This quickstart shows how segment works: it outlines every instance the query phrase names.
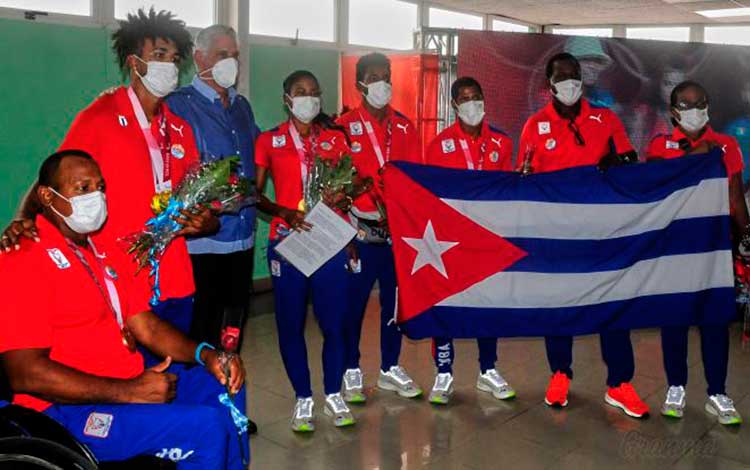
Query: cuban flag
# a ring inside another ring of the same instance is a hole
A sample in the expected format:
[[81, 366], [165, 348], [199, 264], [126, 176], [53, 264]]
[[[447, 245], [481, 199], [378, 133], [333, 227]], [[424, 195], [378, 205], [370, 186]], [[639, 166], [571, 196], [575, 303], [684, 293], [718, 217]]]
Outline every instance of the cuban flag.
[[526, 176], [516, 173], [455, 170], [398, 162], [390, 164], [385, 174], [385, 198], [394, 251], [398, 284], [398, 321], [403, 331], [413, 339], [442, 336], [455, 338], [591, 334], [600, 331], [689, 324], [726, 323], [734, 316], [734, 287], [727, 175], [719, 152], [670, 160], [612, 168], [604, 174], [592, 166]]

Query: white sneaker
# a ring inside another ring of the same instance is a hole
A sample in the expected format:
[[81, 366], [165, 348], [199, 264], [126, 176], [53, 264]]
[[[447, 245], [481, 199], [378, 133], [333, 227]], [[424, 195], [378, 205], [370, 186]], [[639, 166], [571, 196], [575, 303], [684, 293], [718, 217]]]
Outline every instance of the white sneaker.
[[333, 418], [333, 424], [337, 427], [343, 427], [355, 424], [355, 420], [350, 410], [346, 405], [340, 393], [334, 393], [326, 396], [324, 412], [328, 416]]
[[311, 432], [315, 430], [315, 427], [313, 419], [313, 413], [314, 403], [312, 398], [298, 398], [294, 408], [292, 420], [291, 422], [292, 430], [296, 432]]
[[708, 413], [717, 417], [719, 423], [725, 425], [737, 425], [742, 423], [742, 418], [736, 409], [732, 400], [727, 396], [723, 394], [709, 396], [704, 408]]
[[436, 377], [435, 382], [429, 396], [429, 402], [435, 404], [442, 405], [446, 405], [448, 404], [453, 393], [453, 378], [451, 373], [439, 373]]
[[665, 416], [676, 418], [682, 418], [686, 403], [685, 396], [686, 394], [684, 386], [670, 386], [667, 392], [666, 397], [661, 409], [661, 414]]
[[413, 398], [421, 396], [423, 392], [414, 382], [411, 378], [401, 366], [392, 366], [386, 373], [381, 370], [377, 384], [380, 389], [391, 391], [395, 391], [400, 396], [406, 398]]
[[500, 400], [505, 400], [513, 398], [516, 396], [516, 392], [498, 372], [497, 370], [493, 368], [478, 376], [476, 387], [481, 391], [491, 393], [496, 398]]
[[345, 402], [350, 403], [365, 403], [366, 397], [363, 392], [363, 374], [360, 368], [350, 369], [346, 370], [343, 379], [342, 395]]

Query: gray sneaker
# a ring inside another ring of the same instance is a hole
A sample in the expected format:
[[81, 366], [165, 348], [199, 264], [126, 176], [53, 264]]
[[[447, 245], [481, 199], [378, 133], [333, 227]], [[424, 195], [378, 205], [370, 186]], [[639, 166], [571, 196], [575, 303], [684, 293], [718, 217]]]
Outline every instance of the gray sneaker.
[[500, 400], [505, 400], [513, 398], [516, 396], [516, 392], [498, 372], [496, 369], [490, 369], [483, 374], [479, 374], [477, 382], [477, 389], [484, 392], [491, 393], [496, 398]]
[[685, 395], [686, 395], [684, 386], [669, 386], [666, 397], [661, 409], [661, 414], [665, 416], [676, 418], [683, 418], [684, 409], [686, 404]]
[[738, 425], [742, 423], [742, 418], [736, 409], [732, 400], [726, 395], [721, 394], [709, 396], [704, 408], [708, 413], [717, 417], [719, 423], [725, 425]]
[[291, 424], [292, 430], [296, 432], [311, 432], [315, 430], [315, 427], [313, 419], [313, 413], [314, 403], [312, 398], [299, 398], [296, 403], [294, 409]]
[[351, 412], [345, 403], [340, 393], [334, 393], [326, 396], [324, 412], [328, 416], [332, 418], [333, 424], [337, 427], [345, 427], [355, 424], [355, 420]]
[[414, 382], [411, 378], [401, 366], [392, 366], [386, 373], [381, 370], [377, 384], [380, 389], [396, 392], [400, 396], [406, 398], [413, 398], [421, 396], [423, 392]]
[[357, 369], [347, 369], [343, 378], [342, 395], [345, 402], [350, 403], [366, 403], [366, 397], [363, 392], [363, 375], [361, 369], [357, 368]]
[[442, 405], [446, 405], [448, 404], [453, 393], [453, 378], [451, 373], [441, 373], [436, 376], [434, 385], [429, 395], [429, 402], [433, 404]]

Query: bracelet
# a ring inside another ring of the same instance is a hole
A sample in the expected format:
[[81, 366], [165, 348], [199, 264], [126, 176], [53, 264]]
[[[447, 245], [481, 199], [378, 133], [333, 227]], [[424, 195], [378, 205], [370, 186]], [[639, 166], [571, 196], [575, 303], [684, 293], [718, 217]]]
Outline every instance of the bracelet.
[[202, 366], [205, 366], [205, 363], [201, 360], [200, 355], [203, 349], [208, 348], [215, 351], [215, 347], [205, 342], [201, 342], [197, 347], [195, 351], [195, 361]]

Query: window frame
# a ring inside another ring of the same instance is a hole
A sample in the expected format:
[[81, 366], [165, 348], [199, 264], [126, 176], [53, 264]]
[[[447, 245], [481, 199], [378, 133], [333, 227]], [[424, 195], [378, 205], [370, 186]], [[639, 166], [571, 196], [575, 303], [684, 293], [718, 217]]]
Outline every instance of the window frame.
[[[678, 24], [670, 24], [666, 25], [626, 25], [623, 38], [631, 40], [651, 40], [655, 41], [678, 42], [691, 42], [692, 36], [692, 29], [690, 25]], [[679, 29], [677, 28], [687, 30], [687, 39], [683, 41], [677, 41], [670, 39], [664, 39], [638, 38], [628, 37], [628, 31], [634, 29], [644, 30], [649, 29], [657, 30], [672, 29]], [[706, 25], [702, 25], [704, 29]]]

